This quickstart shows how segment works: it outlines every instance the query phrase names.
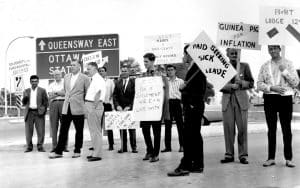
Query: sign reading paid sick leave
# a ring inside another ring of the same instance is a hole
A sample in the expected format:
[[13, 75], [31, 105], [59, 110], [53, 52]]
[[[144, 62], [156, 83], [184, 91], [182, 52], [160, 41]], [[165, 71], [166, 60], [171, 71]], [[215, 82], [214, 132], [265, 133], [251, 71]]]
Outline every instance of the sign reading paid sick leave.
[[187, 50], [190, 55], [202, 71], [206, 76], [209, 82], [213, 84], [216, 91], [218, 91], [223, 88], [225, 84], [235, 76], [237, 72], [229, 62], [227, 62], [221, 52], [211, 40], [203, 30], [196, 39], [192, 42]]
[[119, 38], [118, 34], [106, 34], [104, 35], [73, 36], [72, 36], [41, 38], [36, 38], [36, 47], [37, 75], [42, 79], [48, 79], [52, 78], [52, 75], [55, 70], [60, 70], [65, 74], [70, 73], [70, 67], [71, 62], [78, 59], [82, 60], [83, 55], [101, 51], [103, 61], [108, 60], [108, 63], [106, 64], [108, 76], [119, 76]]
[[260, 7], [260, 26], [259, 39], [259, 43], [263, 45], [275, 44], [282, 45], [292, 45], [300, 42], [300, 8], [286, 7]]
[[149, 77], [137, 78], [135, 81], [135, 95], [133, 109], [133, 117], [134, 121], [157, 121], [161, 120], [162, 114], [163, 100], [164, 96], [163, 85], [162, 77], [158, 76], [154, 77]]
[[179, 34], [165, 34], [167, 35], [147, 36], [144, 38], [145, 52], [146, 53], [151, 52], [156, 55], [156, 59], [155, 64], [165, 64], [182, 63], [182, 54], [181, 39], [181, 35]]
[[222, 23], [218, 23], [217, 45], [229, 48], [246, 49], [255, 50], [259, 50], [262, 48], [261, 47], [258, 43], [258, 39], [259, 27], [260, 26], [251, 24], [235, 23], [230, 23], [220, 22]]
[[137, 129], [139, 126], [139, 122], [135, 121], [133, 121], [133, 112], [131, 111], [113, 111], [109, 112], [105, 112], [105, 129], [108, 130], [127, 129]]

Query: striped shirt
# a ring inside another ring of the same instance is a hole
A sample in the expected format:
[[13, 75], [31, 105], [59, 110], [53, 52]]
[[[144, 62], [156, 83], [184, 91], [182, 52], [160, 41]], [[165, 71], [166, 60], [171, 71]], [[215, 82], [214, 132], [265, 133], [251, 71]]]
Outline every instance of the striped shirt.
[[179, 90], [180, 86], [185, 83], [184, 82], [182, 79], [181, 79], [177, 77], [176, 76], [174, 80], [169, 79], [171, 78], [168, 79], [169, 85], [169, 99], [177, 99], [181, 100], [181, 92]]

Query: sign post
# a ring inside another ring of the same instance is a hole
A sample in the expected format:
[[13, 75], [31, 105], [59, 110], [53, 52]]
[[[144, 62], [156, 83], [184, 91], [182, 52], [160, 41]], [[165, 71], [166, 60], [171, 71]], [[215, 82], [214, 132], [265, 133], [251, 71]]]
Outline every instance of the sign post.
[[102, 57], [108, 60], [107, 68], [107, 72], [108, 76], [119, 76], [119, 38], [118, 34], [108, 34], [104, 35], [99, 35], [77, 36], [54, 37], [44, 38], [36, 38], [36, 45], [37, 75], [42, 79], [51, 79], [54, 70], [59, 70], [66, 74], [70, 72], [70, 63], [73, 61], [78, 59], [83, 60], [83, 55], [88, 54], [95, 52], [101, 52]]

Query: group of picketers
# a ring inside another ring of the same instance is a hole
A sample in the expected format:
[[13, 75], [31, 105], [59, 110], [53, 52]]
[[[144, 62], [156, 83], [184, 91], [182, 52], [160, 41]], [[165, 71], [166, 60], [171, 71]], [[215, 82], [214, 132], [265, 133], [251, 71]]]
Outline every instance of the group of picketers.
[[[52, 142], [52, 149], [49, 155], [49, 159], [62, 158], [64, 152], [68, 152], [68, 139], [69, 129], [72, 121], [75, 128], [75, 146], [72, 158], [80, 157], [83, 143], [83, 133], [85, 117], [89, 128], [92, 146], [92, 154], [87, 157], [88, 162], [102, 160], [102, 134], [104, 129], [108, 137], [109, 150], [114, 150], [114, 138], [112, 130], [105, 130], [104, 113], [110, 111], [132, 111], [135, 93], [135, 80], [139, 77], [149, 77], [158, 76], [162, 78], [164, 95], [162, 112], [160, 121], [144, 121], [140, 122], [146, 147], [146, 153], [143, 160], [153, 162], [159, 161], [162, 122], [165, 124], [165, 148], [160, 152], [172, 152], [171, 137], [172, 120], [175, 120], [178, 132], [179, 152], [183, 152], [183, 156], [179, 165], [176, 169], [168, 173], [168, 176], [183, 176], [192, 173], [202, 173], [204, 168], [203, 147], [203, 141], [201, 133], [201, 120], [203, 116], [208, 89], [212, 87], [213, 83], [208, 83], [204, 74], [187, 52], [188, 44], [184, 49], [183, 63], [187, 70], [184, 81], [176, 76], [176, 65], [167, 65], [165, 70], [155, 64], [155, 54], [147, 53], [143, 56], [146, 72], [138, 76], [130, 77], [128, 66], [121, 67], [120, 79], [115, 80], [109, 79], [106, 74], [106, 68], [97, 66], [97, 62], [90, 62], [87, 66], [87, 75], [81, 72], [81, 61], [77, 60], [71, 63], [71, 73], [65, 75], [64, 80], [60, 71], [54, 71], [54, 81], [49, 87], [48, 94], [44, 88], [38, 87], [39, 78], [35, 75], [30, 77], [31, 88], [25, 89], [22, 101], [25, 107], [26, 152], [31, 152], [33, 148], [32, 139], [34, 124], [36, 129], [38, 137], [37, 149], [41, 152], [45, 152], [43, 147], [45, 131], [45, 116], [49, 103], [49, 108]], [[284, 155], [287, 167], [296, 167], [292, 160], [292, 139], [291, 122], [292, 118], [294, 89], [298, 87], [299, 79], [291, 61], [280, 56], [281, 49], [280, 45], [269, 45], [268, 49], [271, 59], [262, 65], [257, 80], [257, 89], [263, 92], [265, 117], [268, 130], [268, 158], [263, 164], [264, 168], [275, 164], [277, 118], [279, 114], [283, 137], [284, 147]], [[238, 157], [241, 164], [248, 164], [248, 144], [247, 133], [249, 98], [247, 90], [254, 88], [254, 81], [249, 65], [240, 61], [241, 49], [227, 48], [226, 53], [232, 66], [236, 69], [237, 73], [222, 89], [222, 108], [225, 145], [225, 155], [220, 163], [229, 163], [234, 161], [235, 128], [237, 127]], [[121, 146], [117, 153], [128, 152], [127, 145], [127, 130], [120, 130]], [[132, 153], [138, 153], [136, 141], [136, 129], [128, 129]], [[151, 135], [151, 126], [153, 133], [153, 142]]]

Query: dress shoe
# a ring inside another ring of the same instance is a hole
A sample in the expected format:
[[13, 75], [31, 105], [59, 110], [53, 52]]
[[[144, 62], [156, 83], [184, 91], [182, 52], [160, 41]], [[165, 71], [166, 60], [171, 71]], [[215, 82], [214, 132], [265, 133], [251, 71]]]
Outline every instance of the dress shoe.
[[89, 159], [92, 158], [92, 155], [88, 156], [85, 158]]
[[24, 153], [31, 152], [32, 152], [33, 149], [29, 148], [27, 148], [24, 152]]
[[89, 150], [93, 151], [95, 149], [92, 147], [90, 147]]
[[182, 146], [181, 146], [178, 152], [183, 152], [184, 151]]
[[79, 158], [80, 157], [80, 153], [74, 153], [72, 157], [73, 158]]
[[167, 152], [171, 152], [173, 150], [166, 148], [163, 150], [161, 150], [162, 153]]
[[151, 163], [159, 161], [159, 157], [155, 156], [156, 157], [151, 157], [150, 161]]
[[88, 159], [88, 162], [97, 161], [102, 160], [102, 158], [100, 157], [92, 157]]
[[150, 154], [146, 154], [144, 158], [142, 159], [145, 160], [149, 160], [150, 159], [152, 155]]
[[132, 149], [132, 153], [138, 153], [138, 152], [135, 148], [133, 151]]
[[120, 149], [119, 148], [118, 153], [123, 153], [128, 151], [126, 150], [124, 150]]
[[173, 171], [168, 173], [167, 175], [171, 177], [181, 176], [185, 176], [189, 175], [190, 172], [188, 170], [180, 169], [182, 168], [177, 168]]
[[110, 151], [114, 150], [113, 146], [109, 146], [108, 151]]
[[69, 152], [69, 150], [68, 149], [64, 149], [63, 153], [64, 152]]
[[275, 160], [271, 159], [268, 160], [263, 163], [263, 167], [268, 167], [274, 165], [275, 165]]
[[286, 161], [286, 166], [292, 168], [296, 167], [297, 166], [293, 163], [291, 162], [293, 161], [287, 160]]
[[46, 152], [44, 148], [42, 147], [40, 148], [38, 148], [38, 152]]
[[234, 162], [234, 158], [232, 157], [233, 158], [226, 157], [223, 159], [219, 161], [222, 163], [227, 163]]
[[51, 153], [55, 152], [55, 149], [53, 149], [49, 152]]
[[64, 156], [62, 154], [58, 154], [54, 152], [53, 152], [49, 154], [49, 158], [52, 159], [61, 158]]
[[245, 158], [241, 158], [240, 161], [241, 164], [249, 164], [249, 160], [248, 162], [247, 158], [243, 157]]

